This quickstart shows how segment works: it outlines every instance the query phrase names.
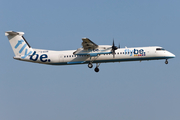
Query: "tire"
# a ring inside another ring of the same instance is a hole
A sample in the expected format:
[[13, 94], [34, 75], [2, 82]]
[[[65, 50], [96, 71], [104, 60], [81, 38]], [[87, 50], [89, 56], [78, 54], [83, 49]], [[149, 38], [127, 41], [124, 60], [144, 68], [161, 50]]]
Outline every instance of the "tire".
[[95, 72], [99, 72], [99, 68], [97, 67], [93, 70], [95, 70]]
[[93, 66], [92, 63], [89, 63], [88, 66], [90, 68], [94, 67]]

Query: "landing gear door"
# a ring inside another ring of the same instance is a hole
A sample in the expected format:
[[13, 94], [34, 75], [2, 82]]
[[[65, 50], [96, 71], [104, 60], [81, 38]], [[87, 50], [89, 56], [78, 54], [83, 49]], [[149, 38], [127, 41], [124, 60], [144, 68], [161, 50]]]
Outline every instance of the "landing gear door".
[[60, 54], [60, 62], [64, 62], [64, 55], [62, 54]]

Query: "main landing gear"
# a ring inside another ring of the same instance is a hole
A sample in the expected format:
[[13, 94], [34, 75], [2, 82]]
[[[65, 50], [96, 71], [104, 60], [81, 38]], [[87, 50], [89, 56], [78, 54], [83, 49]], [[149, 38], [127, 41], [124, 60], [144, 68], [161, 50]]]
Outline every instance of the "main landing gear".
[[[95, 72], [99, 72], [99, 68], [98, 68], [100, 65], [100, 63], [96, 63], [96, 68], [94, 70]], [[89, 63], [88, 66], [90, 68], [94, 67], [93, 66], [92, 63]]]
[[89, 68], [92, 68], [93, 66], [92, 62], [91, 64], [90, 62], [88, 65]]
[[168, 59], [166, 59], [165, 64], [168, 64]]
[[94, 70], [95, 72], [99, 72], [99, 68], [97, 66]]

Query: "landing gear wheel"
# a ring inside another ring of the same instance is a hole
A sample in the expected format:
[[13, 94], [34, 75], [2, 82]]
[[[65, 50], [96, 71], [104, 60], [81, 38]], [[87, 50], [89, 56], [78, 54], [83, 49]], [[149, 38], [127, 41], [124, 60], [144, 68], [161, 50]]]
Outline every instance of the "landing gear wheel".
[[99, 72], [99, 68], [97, 67], [93, 70], [95, 70], [95, 72]]
[[168, 64], [168, 60], [167, 61], [166, 59], [165, 64]]
[[89, 63], [88, 66], [90, 68], [94, 67], [93, 66], [92, 63]]

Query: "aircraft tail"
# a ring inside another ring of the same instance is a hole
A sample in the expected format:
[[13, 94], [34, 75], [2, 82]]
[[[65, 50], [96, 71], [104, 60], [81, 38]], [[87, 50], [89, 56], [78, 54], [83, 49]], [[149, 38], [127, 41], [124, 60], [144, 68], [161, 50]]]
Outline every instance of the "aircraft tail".
[[33, 50], [29, 44], [28, 43], [23, 36], [24, 34], [24, 32], [16, 32], [12, 31], [8, 31], [6, 32], [5, 33], [5, 34], [8, 38], [12, 48], [15, 55], [14, 59], [15, 58], [20, 58], [18, 57], [23, 58], [25, 58], [30, 55], [32, 55], [34, 51]]

